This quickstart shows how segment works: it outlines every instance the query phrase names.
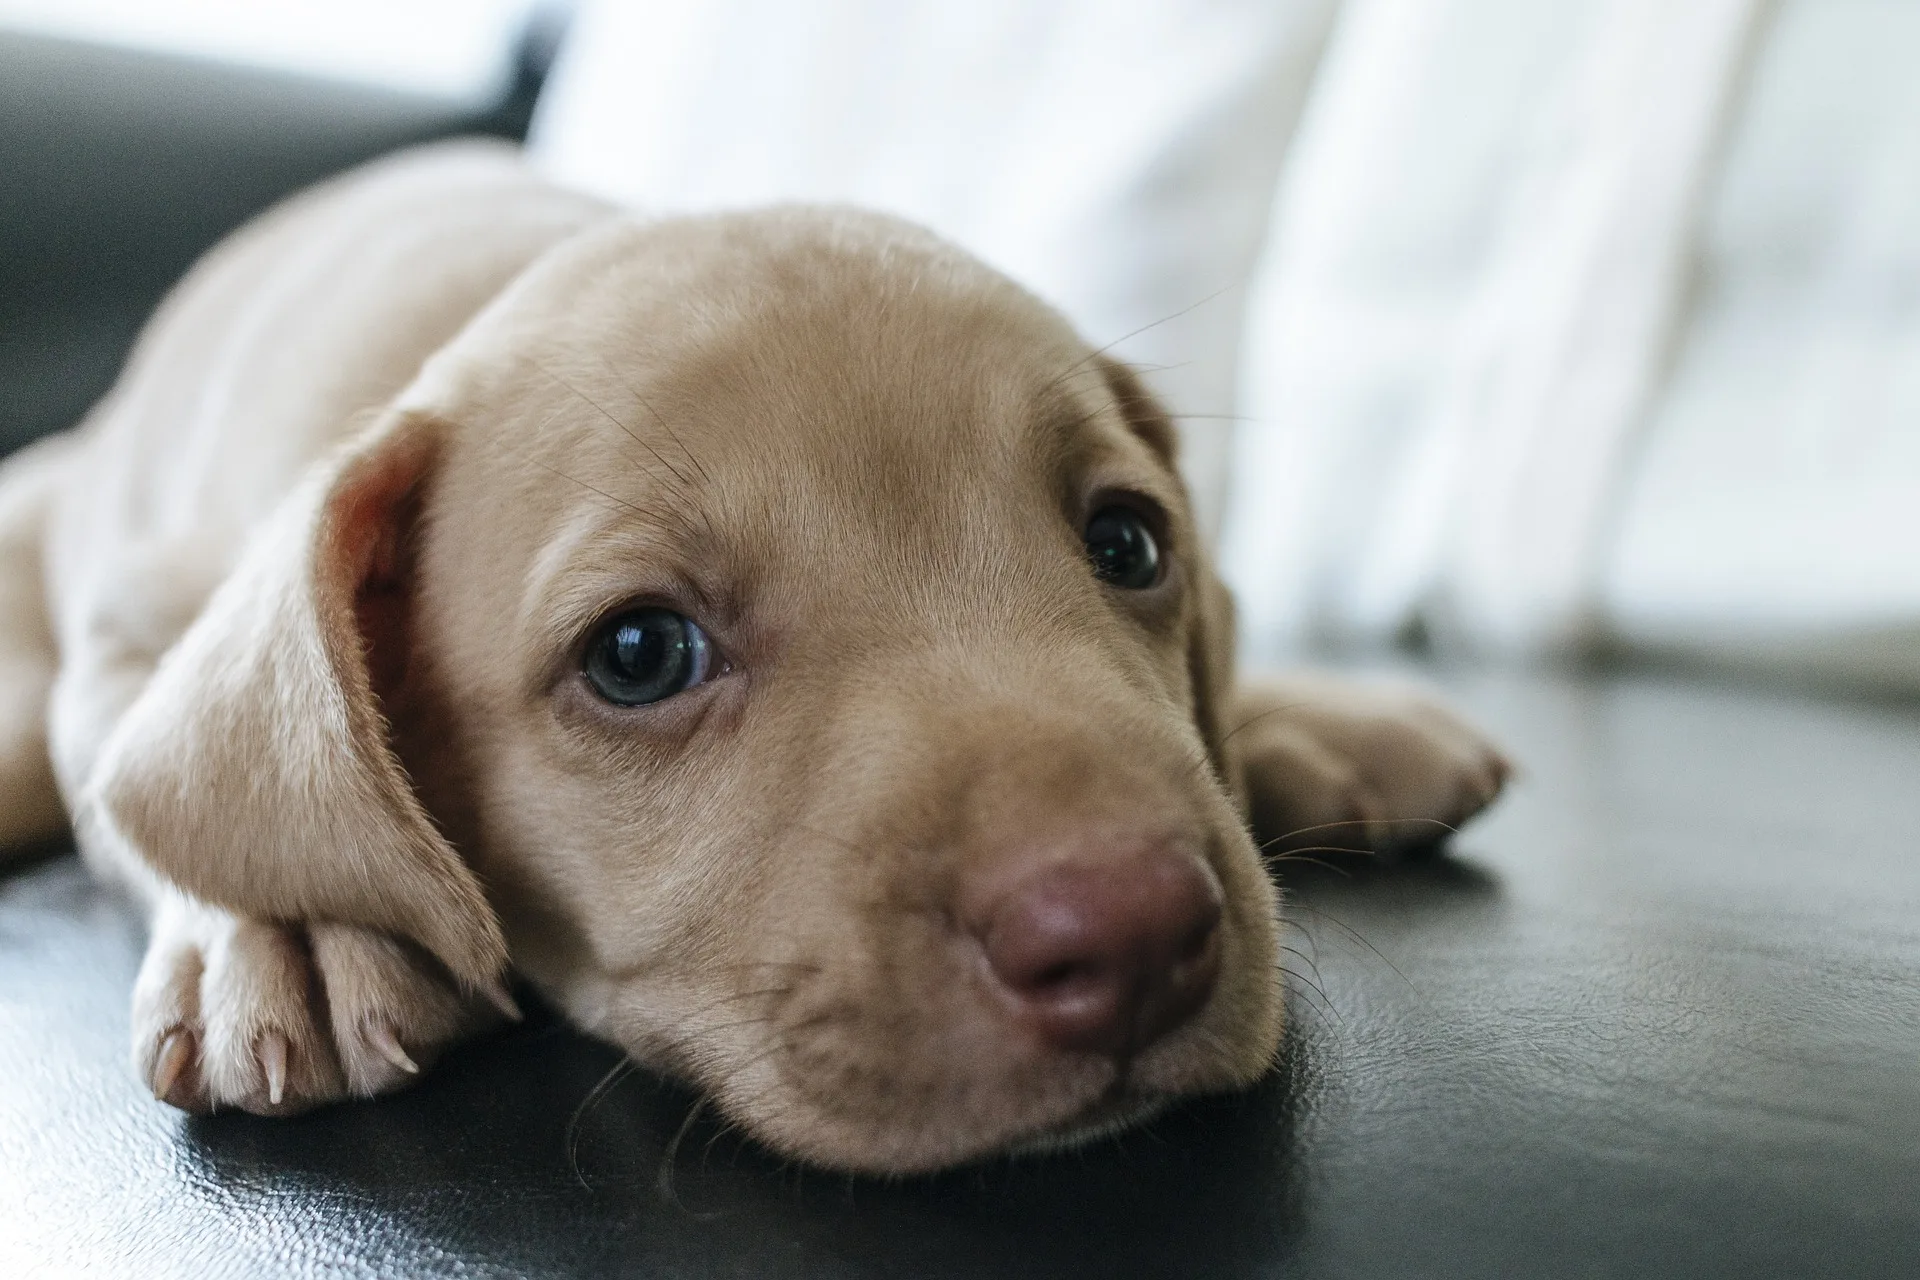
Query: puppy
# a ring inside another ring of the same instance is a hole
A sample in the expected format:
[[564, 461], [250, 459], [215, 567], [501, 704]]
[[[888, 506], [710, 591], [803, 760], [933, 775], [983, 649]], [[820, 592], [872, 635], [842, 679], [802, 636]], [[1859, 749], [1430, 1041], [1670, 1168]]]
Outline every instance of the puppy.
[[510, 1015], [509, 965], [580, 1027], [698, 1088], [768, 1147], [822, 1166], [895, 1175], [1089, 1137], [1185, 1095], [1246, 1085], [1269, 1067], [1282, 1029], [1275, 892], [1257, 842], [1312, 828], [1384, 839], [1400, 820], [1457, 825], [1495, 797], [1507, 765], [1479, 735], [1422, 698], [1319, 680], [1235, 687], [1230, 601], [1206, 562], [1174, 464], [1175, 428], [1139, 383], [1017, 286], [925, 231], [875, 214], [809, 207], [647, 222], [538, 182], [507, 149], [460, 143], [388, 159], [297, 198], [216, 248], [159, 309], [113, 393], [79, 427], [8, 460], [0, 478], [0, 841], [18, 848], [71, 827], [90, 866], [145, 905], [153, 934], [133, 997], [133, 1060], [157, 1096], [181, 1108], [282, 1114], [403, 1086], [448, 1046]]

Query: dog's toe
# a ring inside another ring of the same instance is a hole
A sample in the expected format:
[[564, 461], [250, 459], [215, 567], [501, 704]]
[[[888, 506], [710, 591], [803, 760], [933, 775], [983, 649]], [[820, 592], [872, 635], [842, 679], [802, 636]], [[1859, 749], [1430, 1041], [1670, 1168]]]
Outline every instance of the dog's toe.
[[345, 1081], [320, 1009], [316, 1009], [316, 982], [307, 947], [298, 929], [230, 916], [212, 937], [200, 996], [204, 1036], [201, 1048], [202, 1073], [214, 1107], [232, 1106], [263, 1115], [293, 1114], [342, 1096]]
[[158, 1099], [198, 1114], [229, 1107], [264, 1115], [291, 1115], [348, 1095], [375, 1096], [409, 1084], [452, 1042], [518, 1013], [502, 990], [471, 999], [458, 993], [437, 964], [416, 948], [377, 933], [341, 924], [288, 926], [247, 919], [190, 901], [177, 899], [160, 909], [135, 993], [132, 1016], [135, 1068]]
[[1328, 681], [1244, 691], [1239, 709], [1240, 727], [1234, 740], [1244, 768], [1252, 818], [1259, 833], [1281, 854], [1319, 848], [1388, 850], [1432, 844], [1493, 802], [1512, 773], [1511, 765], [1484, 735], [1439, 703], [1414, 690]]
[[157, 1047], [149, 1078], [155, 1098], [184, 1106], [176, 1091], [186, 1079], [190, 1068], [195, 1068], [197, 1060], [197, 1038], [188, 1027], [176, 1026], [164, 1034]]
[[200, 985], [204, 970], [203, 956], [183, 906], [172, 904], [157, 913], [153, 933], [134, 991], [131, 1019], [135, 1070], [156, 1098], [187, 1111], [204, 1112], [210, 1108], [200, 1067]]
[[324, 990], [334, 1046], [351, 1094], [375, 1096], [407, 1085], [451, 1043], [499, 1020], [490, 1005], [462, 998], [432, 959], [393, 938], [349, 925], [316, 923], [309, 929], [313, 960]]

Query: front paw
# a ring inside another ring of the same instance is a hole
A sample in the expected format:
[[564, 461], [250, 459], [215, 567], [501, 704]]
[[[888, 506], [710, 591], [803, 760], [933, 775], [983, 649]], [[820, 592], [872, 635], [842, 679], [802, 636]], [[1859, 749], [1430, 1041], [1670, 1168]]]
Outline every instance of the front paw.
[[1486, 737], [1432, 698], [1412, 688], [1306, 677], [1244, 687], [1236, 693], [1227, 739], [1243, 770], [1251, 822], [1264, 848], [1275, 854], [1312, 850], [1403, 851], [1436, 843], [1494, 801], [1513, 770], [1507, 759]]
[[136, 1069], [158, 1098], [189, 1111], [203, 1113], [230, 1106], [263, 1115], [291, 1115], [349, 1095], [370, 1097], [404, 1087], [447, 1046], [503, 1018], [505, 1012], [463, 996], [415, 949], [378, 933], [333, 923], [290, 926], [240, 917], [197, 903], [175, 898], [160, 908], [133, 998], [133, 1049]]

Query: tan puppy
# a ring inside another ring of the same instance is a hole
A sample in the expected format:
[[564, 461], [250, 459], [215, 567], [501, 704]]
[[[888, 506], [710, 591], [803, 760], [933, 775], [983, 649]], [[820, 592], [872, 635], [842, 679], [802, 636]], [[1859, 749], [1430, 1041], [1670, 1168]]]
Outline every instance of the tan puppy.
[[0, 484], [0, 844], [57, 835], [64, 810], [90, 863], [147, 904], [154, 932], [133, 1000], [134, 1060], [158, 1096], [183, 1107], [281, 1113], [398, 1087], [449, 1044], [500, 1017], [509, 962], [581, 1027], [709, 1093], [726, 1113], [780, 1152], [843, 1169], [904, 1173], [1100, 1132], [1183, 1094], [1242, 1086], [1266, 1070], [1280, 1038], [1275, 892], [1242, 819], [1247, 804], [1269, 834], [1349, 820], [1464, 820], [1496, 794], [1506, 766], [1478, 736], [1426, 701], [1321, 681], [1234, 691], [1229, 601], [1206, 564], [1173, 463], [1174, 429], [1133, 378], [1014, 285], [930, 234], [874, 214], [808, 208], [646, 223], [538, 183], [507, 150], [468, 144], [397, 157], [315, 190], [240, 232], [195, 269], [154, 319], [116, 390], [78, 430], [8, 461]]

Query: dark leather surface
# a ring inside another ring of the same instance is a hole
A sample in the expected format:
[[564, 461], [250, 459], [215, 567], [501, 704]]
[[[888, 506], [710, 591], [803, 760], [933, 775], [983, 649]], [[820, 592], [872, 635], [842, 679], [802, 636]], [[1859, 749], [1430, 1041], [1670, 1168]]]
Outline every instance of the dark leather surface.
[[472, 109], [397, 93], [0, 30], [0, 389], [0, 453], [75, 421], [108, 389], [133, 338], [163, 294], [200, 254], [243, 219], [302, 186], [390, 149], [455, 132], [522, 136], [541, 72], [542, 49], [529, 47], [509, 93], [488, 110]]
[[1250, 1096], [1196, 1103], [1145, 1131], [1085, 1152], [885, 1186], [787, 1168], [697, 1118], [675, 1145], [692, 1100], [638, 1074], [594, 1094], [617, 1055], [543, 1021], [455, 1054], [410, 1095], [289, 1120], [189, 1119], [143, 1097], [126, 1062], [126, 998], [139, 953], [139, 927], [63, 856], [0, 877], [0, 1274], [214, 1275], [1059, 1276], [1920, 1275], [1920, 712], [1640, 677], [1590, 681], [1480, 676], [1456, 683], [1467, 704], [1511, 745], [1527, 770], [1507, 801], [1443, 860], [1354, 876], [1293, 875], [1293, 1028], [1282, 1068]]

